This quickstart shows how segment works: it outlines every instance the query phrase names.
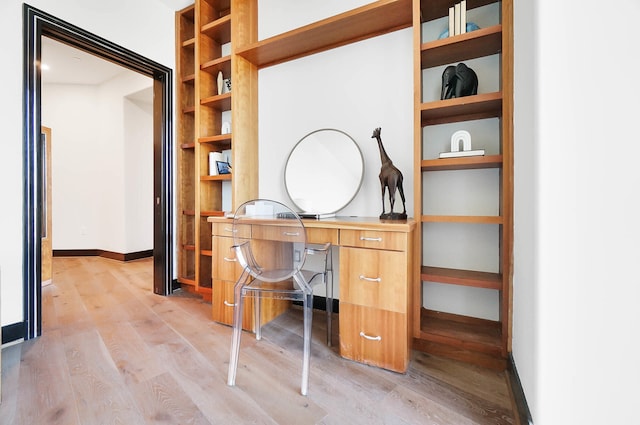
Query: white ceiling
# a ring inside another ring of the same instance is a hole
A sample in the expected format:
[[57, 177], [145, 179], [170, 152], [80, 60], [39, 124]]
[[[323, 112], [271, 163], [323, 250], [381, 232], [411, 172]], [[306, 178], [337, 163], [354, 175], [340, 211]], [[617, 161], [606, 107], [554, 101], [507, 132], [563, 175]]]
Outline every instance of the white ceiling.
[[46, 37], [42, 37], [42, 63], [47, 65], [50, 69], [42, 71], [42, 80], [43, 84], [78, 84], [95, 85], [100, 84], [124, 72], [133, 72], [119, 65], [109, 62], [98, 57], [54, 40]]
[[[114, 77], [123, 72], [134, 72], [125, 68], [102, 59], [88, 53], [46, 37], [42, 37], [42, 62], [48, 65], [50, 69], [42, 74], [42, 81], [46, 84], [82, 84], [95, 85], [100, 84]], [[172, 10], [180, 10], [189, 5], [193, 4], [193, 0], [157, 0]]]

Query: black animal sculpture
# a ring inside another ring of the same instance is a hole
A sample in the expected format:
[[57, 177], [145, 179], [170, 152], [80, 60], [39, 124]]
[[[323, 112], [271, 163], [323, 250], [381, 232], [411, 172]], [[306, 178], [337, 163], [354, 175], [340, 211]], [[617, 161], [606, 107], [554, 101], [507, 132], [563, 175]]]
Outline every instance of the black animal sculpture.
[[476, 73], [470, 68], [463, 63], [460, 63], [456, 66], [451, 65], [446, 67], [442, 75], [442, 79], [441, 100], [473, 95], [477, 94], [478, 80]]
[[[385, 150], [380, 136], [381, 132], [381, 127], [374, 129], [372, 137], [377, 139], [378, 146], [382, 163], [379, 177], [381, 185], [382, 197], [382, 213], [380, 216], [381, 219], [387, 219], [398, 220], [407, 218], [404, 193], [403, 188], [403, 176], [399, 169], [395, 167]], [[403, 205], [403, 213], [393, 213], [396, 188], [399, 191]], [[390, 206], [390, 212], [385, 214], [385, 202], [384, 204], [385, 189], [388, 189]]]

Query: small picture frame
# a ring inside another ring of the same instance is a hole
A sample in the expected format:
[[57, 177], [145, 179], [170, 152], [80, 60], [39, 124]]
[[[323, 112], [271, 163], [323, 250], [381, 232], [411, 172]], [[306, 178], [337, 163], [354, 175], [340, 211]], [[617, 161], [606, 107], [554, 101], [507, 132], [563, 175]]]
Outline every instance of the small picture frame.
[[218, 174], [222, 175], [223, 174], [230, 174], [231, 172], [231, 167], [229, 163], [230, 162], [222, 161], [216, 161], [217, 171], [218, 169]]

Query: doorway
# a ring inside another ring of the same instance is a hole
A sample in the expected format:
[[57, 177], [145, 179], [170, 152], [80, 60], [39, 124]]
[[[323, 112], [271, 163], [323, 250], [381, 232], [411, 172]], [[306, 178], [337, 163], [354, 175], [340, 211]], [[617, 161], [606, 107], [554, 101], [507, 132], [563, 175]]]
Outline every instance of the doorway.
[[42, 242], [41, 238], [43, 202], [42, 163], [44, 157], [40, 141], [41, 121], [41, 48], [43, 35], [117, 64], [153, 79], [153, 148], [154, 166], [153, 271], [153, 289], [155, 294], [166, 295], [171, 294], [173, 277], [172, 202], [173, 159], [172, 120], [172, 70], [168, 68], [26, 4], [23, 7], [24, 43], [24, 176], [24, 249], [23, 253], [24, 311], [24, 340], [30, 339], [41, 335], [41, 254]]

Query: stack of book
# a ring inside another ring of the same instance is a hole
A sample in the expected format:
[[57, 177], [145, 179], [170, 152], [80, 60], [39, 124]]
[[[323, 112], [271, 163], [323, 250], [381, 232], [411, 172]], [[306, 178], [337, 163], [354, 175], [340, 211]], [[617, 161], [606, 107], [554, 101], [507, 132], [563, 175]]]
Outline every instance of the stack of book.
[[463, 0], [449, 8], [449, 36], [453, 36], [463, 34], [466, 32], [466, 28], [467, 24], [466, 19], [466, 0]]

